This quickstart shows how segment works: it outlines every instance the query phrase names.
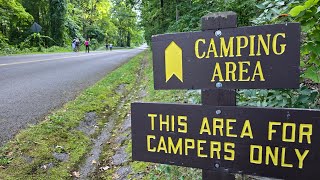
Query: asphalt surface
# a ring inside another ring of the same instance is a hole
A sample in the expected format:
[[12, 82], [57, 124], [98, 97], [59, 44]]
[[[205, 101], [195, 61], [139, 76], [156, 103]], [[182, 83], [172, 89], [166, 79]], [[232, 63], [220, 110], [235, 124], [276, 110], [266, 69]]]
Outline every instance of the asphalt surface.
[[6, 56], [0, 57], [0, 146], [7, 142], [21, 129], [25, 128], [29, 125], [39, 123], [48, 114], [54, 110], [62, 106], [67, 102], [74, 99], [81, 91], [95, 83], [102, 78], [108, 73], [115, 69], [136, 55], [144, 50], [147, 46], [143, 46], [139, 48], [126, 50], [103, 51], [86, 53], [82, 52], [76, 53], [67, 53], [39, 55], [11, 56]]

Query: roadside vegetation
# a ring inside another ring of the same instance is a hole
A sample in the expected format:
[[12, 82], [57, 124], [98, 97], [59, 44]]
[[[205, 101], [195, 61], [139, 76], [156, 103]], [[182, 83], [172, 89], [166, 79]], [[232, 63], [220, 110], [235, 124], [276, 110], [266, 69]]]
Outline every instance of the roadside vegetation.
[[[96, 140], [100, 139], [103, 132], [106, 126], [112, 125], [110, 137], [103, 142], [102, 147], [102, 151], [98, 158], [88, 162], [94, 169], [84, 178], [91, 179], [120, 179], [124, 177], [135, 179], [184, 179], [200, 179], [201, 175], [201, 171], [196, 169], [142, 162], [133, 162], [131, 159], [131, 135], [130, 126], [124, 123], [130, 122], [130, 103], [135, 101], [156, 102], [167, 102], [194, 103], [198, 94], [197, 91], [177, 90], [163, 91], [165, 90], [156, 91], [153, 87], [152, 54], [150, 50], [138, 55], [129, 62], [111, 73], [105, 78], [79, 95], [75, 100], [68, 103], [62, 108], [48, 115], [43, 122], [37, 125], [33, 125], [19, 133], [13, 140], [0, 149], [0, 179], [69, 179], [82, 177], [82, 170], [87, 159], [91, 156], [90, 151], [94, 148]], [[121, 154], [120, 160], [123, 159], [123, 162], [116, 164], [118, 151], [123, 149], [125, 154]], [[130, 171], [120, 175], [122, 167], [129, 167]], [[93, 129], [92, 133], [88, 133], [89, 129]], [[119, 141], [119, 137], [123, 137], [123, 140]]]
[[[100, 167], [109, 167], [105, 170], [96, 172], [90, 179], [106, 179], [106, 180], [127, 178], [128, 179], [143, 179], [147, 180], [154, 179], [201, 179], [201, 171], [196, 169], [174, 166], [164, 165], [152, 163], [133, 161], [131, 160], [132, 146], [131, 142], [130, 129], [125, 132], [129, 138], [124, 141], [118, 142], [117, 141], [122, 132], [124, 119], [121, 119], [116, 127], [112, 132], [114, 135], [105, 146], [102, 154], [100, 158], [101, 162]], [[152, 53], [149, 51], [146, 57], [142, 79], [136, 88], [144, 95], [137, 96], [128, 103], [128, 107], [131, 102], [137, 101], [148, 102], [178, 103], [194, 103], [195, 99], [198, 97], [196, 91], [178, 90], [154, 90], [152, 63]], [[118, 150], [122, 148], [125, 148], [126, 155], [123, 155], [126, 159], [120, 164], [113, 162]], [[120, 174], [124, 167], [131, 170], [124, 174]]]
[[[0, 179], [69, 179], [73, 177], [77, 177], [77, 172], [81, 163], [91, 148], [92, 144], [91, 138], [97, 137], [107, 122], [109, 117], [115, 110], [126, 94], [117, 92], [118, 88], [124, 86], [126, 93], [133, 91], [136, 86], [136, 81], [141, 77], [137, 76], [142, 61], [145, 54], [144, 52], [134, 58], [129, 62], [111, 73], [92, 87], [81, 93], [75, 100], [68, 103], [61, 109], [47, 116], [43, 122], [37, 125], [33, 125], [19, 133], [11, 142], [0, 148]], [[94, 129], [94, 133], [88, 133], [84, 130], [81, 123], [93, 112], [96, 113], [96, 119], [94, 124], [85, 128]]]
[[[107, 43], [119, 47], [133, 47], [143, 43], [143, 30], [139, 27], [137, 13], [134, 9], [136, 8], [137, 2], [129, 0], [57, 0], [53, 1], [41, 0], [0, 0], [0, 15], [1, 19], [0, 28], [0, 55], [15, 54], [22, 54], [38, 52], [59, 52], [72, 51], [71, 44], [72, 40], [77, 36], [80, 40], [83, 49], [83, 42], [90, 37], [90, 44], [93, 51]], [[35, 23], [39, 24], [42, 28], [40, 32], [32, 30], [31, 26]]]

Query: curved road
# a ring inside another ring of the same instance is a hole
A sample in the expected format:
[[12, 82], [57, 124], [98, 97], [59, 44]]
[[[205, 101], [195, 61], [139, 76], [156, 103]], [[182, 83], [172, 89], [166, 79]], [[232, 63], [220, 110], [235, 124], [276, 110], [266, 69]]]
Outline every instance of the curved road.
[[20, 129], [24, 128], [29, 124], [37, 124], [42, 118], [53, 110], [60, 107], [67, 102], [74, 99], [82, 90], [92, 85], [103, 77], [108, 73], [127, 61], [134, 56], [146, 49], [146, 45], [139, 48], [127, 50], [121, 50], [92, 52], [88, 54], [82, 52], [78, 53], [67, 53], [40, 55], [10, 56], [0, 57], [0, 146], [12, 138]]

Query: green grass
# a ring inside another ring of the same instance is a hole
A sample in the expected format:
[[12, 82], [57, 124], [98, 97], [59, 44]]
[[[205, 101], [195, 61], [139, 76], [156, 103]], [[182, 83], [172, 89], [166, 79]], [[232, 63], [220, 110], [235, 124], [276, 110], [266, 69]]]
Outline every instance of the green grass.
[[[127, 98], [117, 115], [118, 118], [115, 123], [115, 127], [112, 132], [113, 136], [110, 141], [112, 142], [121, 127], [122, 122], [129, 110], [131, 102], [138, 98], [137, 94], [143, 89], [147, 90], [143, 101], [148, 102], [172, 102], [183, 103], [188, 101], [189, 96], [186, 90], [159, 90], [155, 91], [153, 87], [152, 58], [151, 52], [147, 51], [134, 58], [129, 62], [111, 73], [105, 78], [92, 87], [87, 89], [76, 99], [68, 103], [61, 109], [46, 117], [42, 123], [28, 128], [20, 133], [9, 143], [0, 149], [0, 179], [72, 179], [71, 174], [73, 171], [77, 171], [86, 154], [90, 151], [91, 145], [90, 138], [97, 136], [105, 123], [107, 123], [107, 118], [99, 118], [98, 124], [100, 128], [96, 130], [96, 133], [90, 137], [76, 129], [82, 120], [87, 112], [96, 112], [99, 117], [107, 117], [117, 110], [120, 102]], [[142, 174], [144, 179], [201, 179], [201, 171], [195, 169], [151, 163], [134, 161], [126, 164], [131, 166], [133, 171], [128, 178], [134, 178], [136, 174]], [[104, 146], [100, 159], [101, 167], [109, 164], [108, 160], [114, 155], [116, 149], [120, 145], [111, 143]], [[92, 178], [105, 179], [112, 179], [117, 167], [101, 172], [97, 172]], [[62, 153], [68, 153], [69, 157], [68, 161], [60, 162], [53, 157], [53, 152]], [[127, 140], [120, 146], [127, 146], [126, 151], [130, 157], [131, 153], [131, 141]], [[125, 83], [125, 94], [116, 93], [116, 89]], [[44, 169], [43, 166], [53, 162], [53, 168]], [[144, 58], [147, 58], [146, 68], [141, 65]], [[143, 72], [139, 73], [143, 67]]]
[[[77, 169], [84, 157], [91, 147], [90, 137], [77, 129], [79, 123], [83, 120], [86, 113], [91, 112], [95, 112], [104, 116], [110, 115], [115, 109], [123, 97], [116, 93], [116, 89], [122, 84], [126, 84], [126, 91], [130, 91], [134, 89], [134, 84], [138, 77], [136, 75], [140, 67], [141, 61], [145, 53], [141, 53], [126, 64], [117, 69], [93, 86], [84, 91], [81, 95], [74, 100], [68, 103], [61, 109], [46, 117], [44, 121], [37, 125], [28, 128], [22, 131], [10, 142], [0, 149], [0, 166], [5, 167], [0, 169], [0, 179], [72, 179], [70, 174]], [[53, 157], [53, 153], [62, 151], [68, 153], [69, 157], [68, 161], [60, 162]], [[53, 167], [47, 169], [43, 168], [45, 164], [53, 163]], [[100, 120], [105, 122], [105, 119]]]
[[37, 48], [29, 48], [21, 49], [23, 50], [13, 47], [9, 47], [2, 49], [0, 49], [0, 56], [9, 55], [11, 56], [16, 55], [20, 55], [37, 54], [42, 54], [59, 53], [72, 52], [72, 51], [71, 47], [66, 47], [52, 46], [54, 47], [46, 48], [42, 48], [39, 52], [39, 49]]
[[[136, 174], [143, 174], [143, 179], [147, 180], [152, 179], [193, 179], [201, 179], [201, 170], [194, 169], [169, 165], [162, 165], [153, 163], [133, 161], [128, 164], [132, 167], [133, 172], [129, 176], [130, 179]], [[144, 102], [153, 102], [176, 103], [183, 103], [188, 101], [188, 100], [193, 94], [190, 95], [186, 90], [154, 90], [154, 86], [152, 64], [152, 55], [150, 51], [147, 56], [148, 60], [147, 68], [145, 68], [144, 76], [145, 78], [142, 82], [141, 86], [145, 87], [147, 91], [147, 95], [143, 99]], [[131, 148], [132, 146], [131, 141], [127, 141], [126, 144], [127, 145], [126, 152], [131, 156], [132, 149]], [[102, 179], [109, 179], [104, 177], [111, 177], [113, 171], [109, 169], [109, 171], [99, 178], [103, 177]]]

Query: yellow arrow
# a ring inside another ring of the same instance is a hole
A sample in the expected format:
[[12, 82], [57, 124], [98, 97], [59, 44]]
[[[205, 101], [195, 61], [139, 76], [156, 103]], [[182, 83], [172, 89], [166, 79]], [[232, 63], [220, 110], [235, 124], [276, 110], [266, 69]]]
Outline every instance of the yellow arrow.
[[174, 74], [182, 83], [183, 81], [183, 76], [182, 57], [182, 50], [173, 40], [165, 50], [165, 64], [166, 78], [166, 82], [168, 82]]

